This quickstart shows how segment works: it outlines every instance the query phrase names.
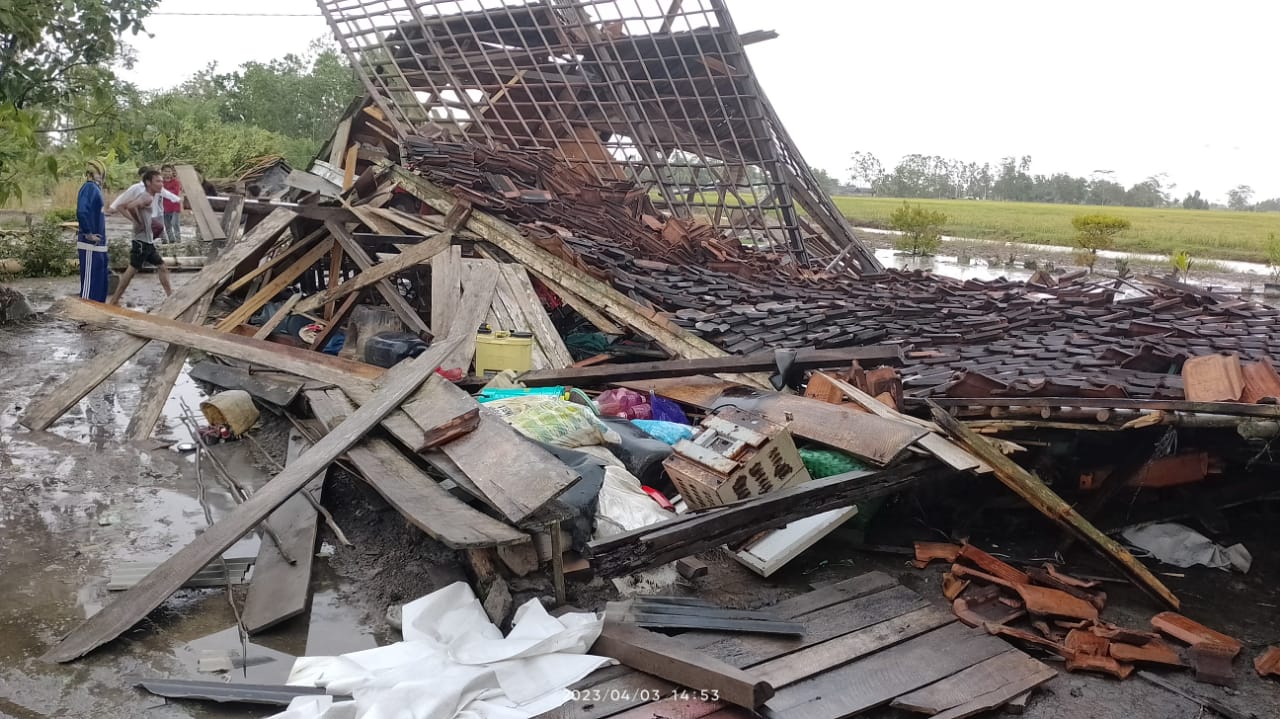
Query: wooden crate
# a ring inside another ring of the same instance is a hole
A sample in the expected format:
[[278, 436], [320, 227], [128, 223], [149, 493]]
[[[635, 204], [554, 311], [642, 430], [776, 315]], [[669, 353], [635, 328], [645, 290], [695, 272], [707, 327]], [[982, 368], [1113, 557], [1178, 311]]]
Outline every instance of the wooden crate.
[[705, 418], [693, 440], [682, 440], [675, 445], [673, 455], [664, 461], [664, 467], [682, 496], [692, 508], [714, 507], [801, 483], [810, 480], [788, 428], [770, 422], [757, 415], [735, 408], [726, 408]]

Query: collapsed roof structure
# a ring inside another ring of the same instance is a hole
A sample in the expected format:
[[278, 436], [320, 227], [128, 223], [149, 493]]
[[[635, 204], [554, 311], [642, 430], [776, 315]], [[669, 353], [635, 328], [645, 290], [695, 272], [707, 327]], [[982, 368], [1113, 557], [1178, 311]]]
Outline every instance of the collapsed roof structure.
[[606, 189], [638, 192], [678, 218], [707, 224], [750, 246], [782, 252], [800, 266], [830, 266], [837, 257], [863, 272], [882, 269], [872, 254], [856, 239], [804, 161], [753, 74], [744, 46], [773, 36], [766, 32], [740, 35], [722, 0], [558, 0], [523, 4], [499, 0], [323, 0], [319, 6], [393, 133], [401, 140], [464, 141], [491, 148], [553, 148], [585, 182]]

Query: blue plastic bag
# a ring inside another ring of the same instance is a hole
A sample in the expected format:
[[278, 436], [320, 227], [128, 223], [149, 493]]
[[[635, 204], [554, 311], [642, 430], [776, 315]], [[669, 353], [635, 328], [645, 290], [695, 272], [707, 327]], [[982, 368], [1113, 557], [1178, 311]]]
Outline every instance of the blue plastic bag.
[[657, 420], [631, 420], [631, 423], [653, 438], [660, 440], [669, 445], [673, 445], [681, 439], [691, 439], [694, 435], [694, 429], [688, 425], [672, 422]]

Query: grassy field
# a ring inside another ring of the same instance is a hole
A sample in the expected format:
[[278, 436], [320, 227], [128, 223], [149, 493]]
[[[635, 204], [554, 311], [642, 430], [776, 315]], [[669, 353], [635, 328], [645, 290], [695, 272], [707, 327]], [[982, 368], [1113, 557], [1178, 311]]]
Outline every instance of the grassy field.
[[[1116, 215], [1130, 220], [1133, 228], [1118, 235], [1116, 250], [1162, 254], [1184, 249], [1197, 258], [1266, 262], [1268, 258], [1268, 234], [1273, 233], [1280, 239], [1280, 213], [1087, 206], [967, 200], [909, 200], [930, 209], [943, 212], [950, 217], [943, 234], [971, 238], [1071, 246], [1074, 232], [1070, 222], [1074, 215], [1096, 213]], [[900, 198], [833, 197], [838, 208], [855, 225], [887, 228], [890, 213], [903, 202]]]

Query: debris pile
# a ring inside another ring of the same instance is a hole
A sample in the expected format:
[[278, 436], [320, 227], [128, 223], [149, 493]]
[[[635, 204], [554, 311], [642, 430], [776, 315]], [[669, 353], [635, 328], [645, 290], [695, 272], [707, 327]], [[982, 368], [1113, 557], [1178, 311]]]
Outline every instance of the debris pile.
[[[1158, 614], [1149, 633], [1103, 621], [1106, 597], [1096, 582], [1047, 568], [1016, 568], [970, 545], [917, 545], [918, 559], [953, 562], [941, 585], [955, 617], [876, 572], [752, 611], [671, 594], [681, 576], [694, 587], [711, 570], [694, 556], [717, 551], [765, 578], [895, 494], [967, 487], [1010, 491], [1037, 521], [1092, 549], [1164, 609], [1179, 609], [1179, 596], [1113, 536], [1129, 524], [1098, 526], [1121, 495], [1144, 493], [1125, 508], [1168, 513], [1163, 495], [1257, 463], [1258, 443], [1280, 435], [1277, 310], [1167, 281], [1118, 282], [1038, 275], [1031, 283], [963, 281], [881, 268], [804, 177], [808, 172], [752, 78], [737, 31], [719, 1], [672, 3], [641, 30], [634, 18], [591, 17], [613, 3], [558, 1], [447, 14], [436, 1], [364, 17], [361, 3], [321, 2], [373, 95], [352, 105], [312, 172], [288, 172], [289, 201], [213, 196], [183, 182], [203, 236], [226, 243], [199, 273], [148, 313], [64, 298], [54, 314], [112, 331], [114, 340], [27, 407], [22, 424], [44, 431], [152, 340], [169, 345], [127, 430], [131, 440], [148, 440], [191, 349], [209, 356], [192, 374], [294, 424], [293, 452], [271, 480], [158, 567], [120, 579], [122, 594], [48, 650], [46, 659], [71, 662], [127, 632], [248, 532], [268, 529], [250, 581], [242, 624], [248, 633], [264, 632], [305, 611], [319, 520], [336, 525], [321, 501], [326, 469], [335, 464], [369, 485], [414, 527], [460, 555], [490, 635], [511, 624], [514, 580], [546, 572], [558, 606], [590, 579], [608, 580], [623, 602], [607, 606], [596, 651], [669, 683], [658, 695], [621, 690], [651, 677], [595, 673], [574, 689], [610, 699], [591, 715], [600, 719], [646, 704], [693, 719], [761, 708], [785, 719], [840, 719], [886, 704], [951, 718], [1016, 701], [1055, 672], [987, 632], [1048, 649], [1076, 669], [1126, 676], [1138, 664], [1192, 665], [1205, 678], [1221, 677], [1241, 645], [1176, 614]], [[705, 7], [709, 23], [676, 32], [670, 22]], [[1241, 502], [1276, 490], [1220, 481]], [[231, 436], [254, 434], [219, 405]], [[672, 639], [648, 629], [697, 629]], [[1270, 654], [1257, 660], [1260, 674], [1276, 669]], [[768, 197], [726, 199], [768, 187]]]

